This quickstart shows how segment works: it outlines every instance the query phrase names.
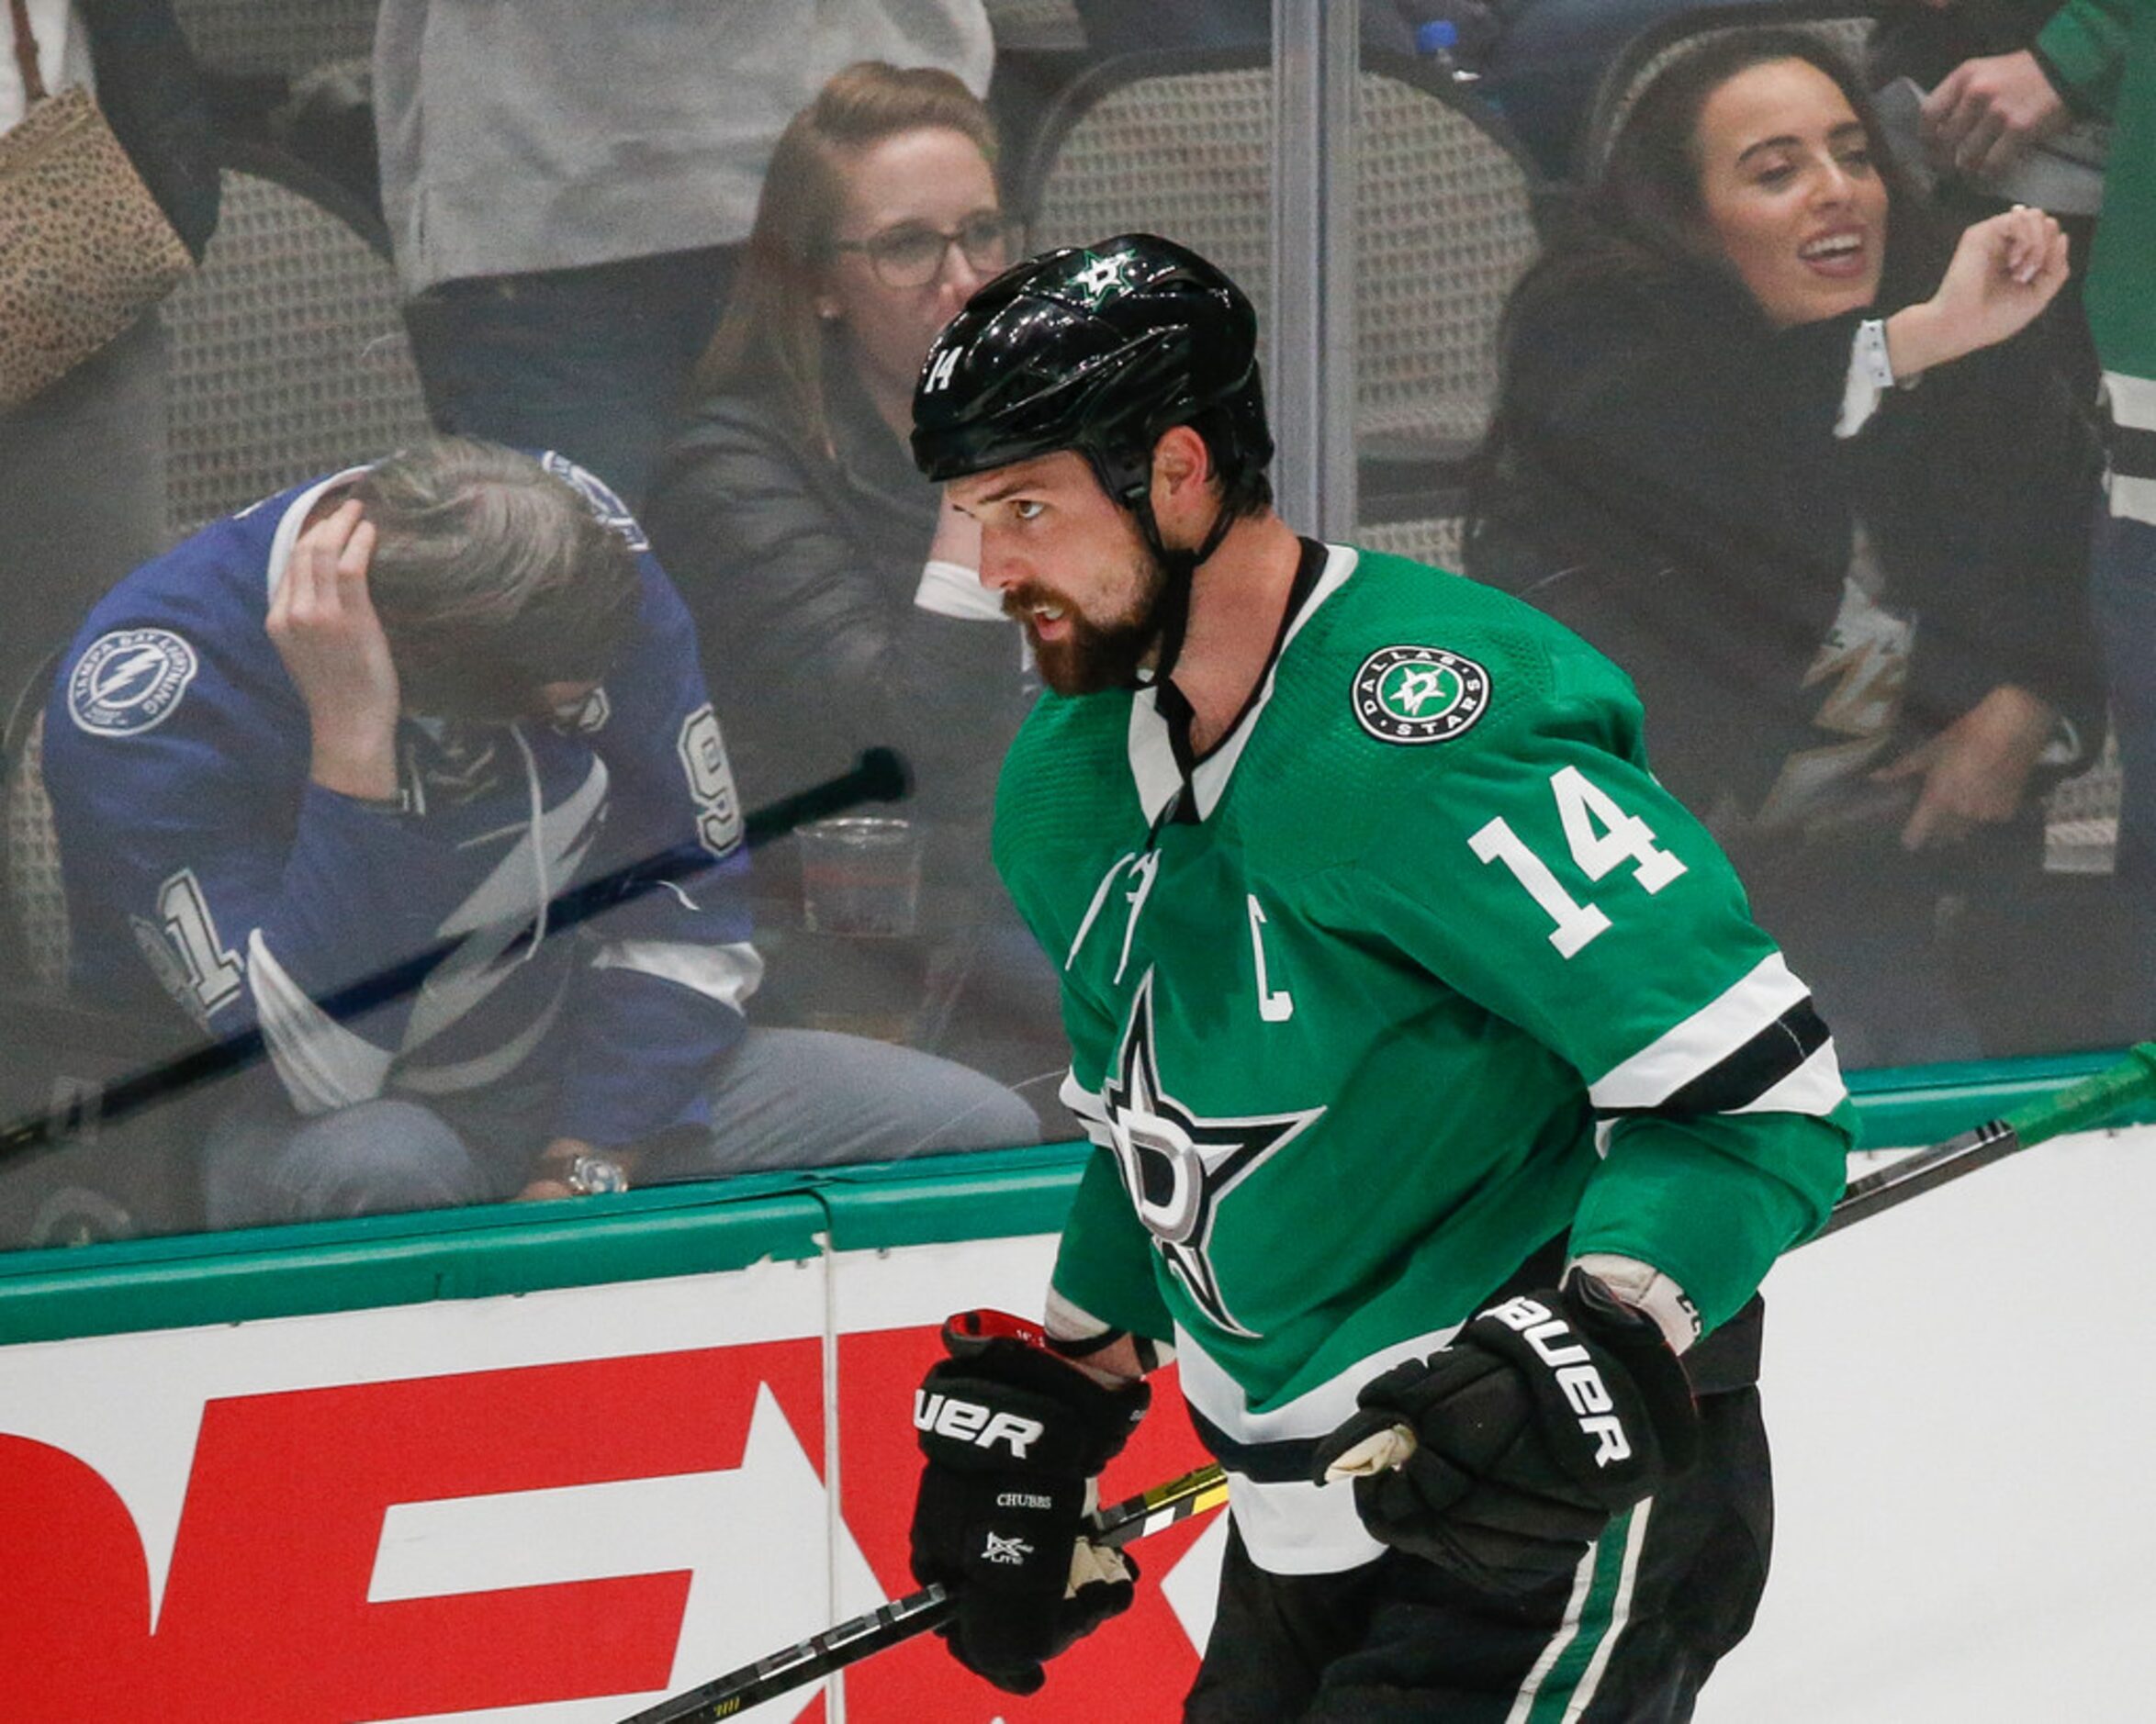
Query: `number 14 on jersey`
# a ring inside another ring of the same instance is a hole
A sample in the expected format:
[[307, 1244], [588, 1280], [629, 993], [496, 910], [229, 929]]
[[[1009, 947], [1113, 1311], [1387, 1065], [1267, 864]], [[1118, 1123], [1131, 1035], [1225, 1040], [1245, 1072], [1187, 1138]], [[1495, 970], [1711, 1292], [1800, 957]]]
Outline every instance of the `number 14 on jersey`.
[[[1685, 864], [1656, 845], [1656, 835], [1644, 819], [1623, 812], [1609, 795], [1569, 765], [1553, 774], [1550, 782], [1572, 862], [1589, 883], [1598, 883], [1626, 860], [1634, 863], [1633, 880], [1650, 895], [1686, 873]], [[1610, 926], [1610, 917], [1600, 906], [1575, 901], [1548, 864], [1536, 855], [1505, 819], [1492, 819], [1469, 838], [1469, 846], [1482, 863], [1500, 862], [1555, 924], [1548, 938], [1562, 957], [1569, 958]]]

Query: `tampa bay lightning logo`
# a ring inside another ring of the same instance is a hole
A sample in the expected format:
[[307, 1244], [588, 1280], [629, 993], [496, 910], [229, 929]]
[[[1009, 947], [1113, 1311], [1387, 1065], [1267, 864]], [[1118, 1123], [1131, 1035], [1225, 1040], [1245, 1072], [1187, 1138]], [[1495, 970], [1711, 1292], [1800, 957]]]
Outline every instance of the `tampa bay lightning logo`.
[[556, 452], [549, 451], [539, 456], [544, 468], [576, 490], [597, 519], [622, 536], [631, 551], [639, 554], [649, 549], [648, 541], [635, 518], [616, 492], [591, 472]]
[[200, 666], [194, 648], [177, 634], [159, 627], [117, 630], [101, 636], [82, 654], [68, 679], [68, 708], [76, 726], [92, 734], [120, 735], [139, 733], [155, 728], [175, 709]]

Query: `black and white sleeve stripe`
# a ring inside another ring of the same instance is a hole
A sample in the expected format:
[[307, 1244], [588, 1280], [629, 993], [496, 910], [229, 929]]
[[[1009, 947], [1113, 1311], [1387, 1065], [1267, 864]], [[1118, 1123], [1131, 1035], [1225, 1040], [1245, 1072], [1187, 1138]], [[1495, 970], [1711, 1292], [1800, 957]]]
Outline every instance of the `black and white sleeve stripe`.
[[1604, 1115], [1655, 1114], [1679, 1117], [1772, 1111], [1825, 1115], [1847, 1097], [1831, 1036], [1814, 1009], [1808, 990], [1777, 953], [1770, 956], [1720, 996], [1589, 1085], [1590, 1102]]

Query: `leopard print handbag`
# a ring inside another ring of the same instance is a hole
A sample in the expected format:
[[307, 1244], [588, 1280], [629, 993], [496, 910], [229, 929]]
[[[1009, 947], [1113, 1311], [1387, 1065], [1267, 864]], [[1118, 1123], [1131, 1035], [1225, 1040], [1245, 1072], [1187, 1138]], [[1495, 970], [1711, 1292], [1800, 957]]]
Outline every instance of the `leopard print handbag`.
[[87, 91], [78, 86], [50, 95], [42, 81], [24, 0], [9, 0], [28, 109], [22, 120], [0, 136], [0, 409], [26, 402], [129, 327], [147, 308], [166, 296], [193, 267], [192, 257], [152, 196]]

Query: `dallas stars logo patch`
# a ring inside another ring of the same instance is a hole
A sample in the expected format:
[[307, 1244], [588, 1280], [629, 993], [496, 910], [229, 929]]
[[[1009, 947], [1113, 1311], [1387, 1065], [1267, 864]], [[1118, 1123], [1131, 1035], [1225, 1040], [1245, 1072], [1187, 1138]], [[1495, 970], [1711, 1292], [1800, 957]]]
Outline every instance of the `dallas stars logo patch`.
[[1153, 973], [1148, 970], [1135, 997], [1114, 1072], [1104, 1091], [1114, 1149], [1137, 1214], [1174, 1275], [1210, 1319], [1228, 1333], [1252, 1338], [1257, 1334], [1236, 1318], [1222, 1295], [1208, 1250], [1220, 1203], [1232, 1190], [1322, 1115], [1324, 1107], [1268, 1116], [1207, 1117], [1193, 1114], [1162, 1090], [1158, 1070], [1153, 1010]]
[[1351, 698], [1355, 719], [1369, 734], [1387, 743], [1414, 744], [1449, 741], [1468, 730], [1488, 707], [1490, 689], [1488, 675], [1480, 664], [1440, 647], [1398, 644], [1382, 648], [1366, 658], [1353, 680]]
[[1133, 285], [1129, 276], [1129, 259], [1118, 254], [1099, 255], [1087, 251], [1081, 254], [1086, 261], [1085, 267], [1073, 273], [1069, 283], [1073, 292], [1091, 309], [1097, 310], [1130, 289]]

